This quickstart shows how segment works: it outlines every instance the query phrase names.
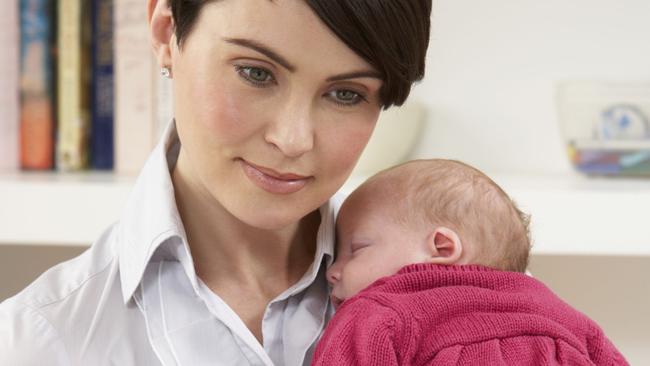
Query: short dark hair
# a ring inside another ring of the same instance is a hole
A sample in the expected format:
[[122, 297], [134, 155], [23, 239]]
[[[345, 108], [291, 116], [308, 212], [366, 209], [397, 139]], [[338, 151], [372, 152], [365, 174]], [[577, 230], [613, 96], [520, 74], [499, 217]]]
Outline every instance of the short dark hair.
[[[383, 85], [380, 92], [381, 102], [386, 109], [394, 105], [401, 106], [406, 100], [413, 84], [424, 77], [426, 53], [429, 44], [431, 0], [304, 0], [314, 12], [346, 45], [380, 72], [383, 79]], [[177, 42], [180, 48], [190, 33], [204, 4], [220, 0], [168, 0], [174, 19]]]

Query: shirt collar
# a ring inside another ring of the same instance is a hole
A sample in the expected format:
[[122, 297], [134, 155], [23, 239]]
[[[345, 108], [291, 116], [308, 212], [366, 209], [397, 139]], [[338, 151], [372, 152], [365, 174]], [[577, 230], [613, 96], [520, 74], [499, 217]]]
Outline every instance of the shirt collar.
[[314, 260], [309, 268], [300, 280], [295, 284], [278, 296], [274, 301], [278, 301], [283, 300], [303, 290], [313, 283], [317, 278], [323, 264], [328, 268], [334, 260], [335, 224], [335, 219], [338, 207], [337, 200], [333, 198], [320, 207], [319, 212], [321, 217], [321, 221], [317, 235], [317, 245]]
[[[160, 141], [154, 149], [141, 172], [128, 199], [120, 221], [118, 235], [118, 252], [123, 301], [128, 302], [141, 282], [144, 271], [156, 252], [164, 243], [173, 244], [167, 254], [177, 258], [182, 264], [195, 290], [199, 288], [183, 224], [176, 204], [173, 185], [170, 173], [178, 157], [180, 145], [175, 123], [173, 120], [166, 128]], [[335, 217], [341, 201], [340, 197], [336, 196], [320, 207], [321, 221], [317, 236], [317, 246], [314, 262], [301, 281], [289, 290], [296, 291], [314, 281], [324, 258], [328, 267], [334, 259]]]
[[139, 175], [128, 199], [120, 220], [118, 236], [119, 240], [119, 261], [123, 298], [125, 302], [129, 300], [139, 284], [145, 269], [151, 257], [160, 244], [173, 237], [179, 238], [181, 242], [186, 242], [186, 236], [176, 204], [170, 171], [178, 156], [180, 144], [173, 120], [166, 128], [162, 138], [152, 152]]

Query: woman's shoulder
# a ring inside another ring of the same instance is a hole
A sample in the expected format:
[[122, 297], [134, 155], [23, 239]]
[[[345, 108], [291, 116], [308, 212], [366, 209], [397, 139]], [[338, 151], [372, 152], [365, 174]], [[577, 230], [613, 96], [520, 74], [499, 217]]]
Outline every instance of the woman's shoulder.
[[96, 282], [106, 282], [104, 273], [109, 270], [110, 265], [101, 261], [96, 262], [99, 248], [92, 247], [78, 257], [57, 265], [46, 271], [27, 287], [16, 295], [0, 303], [0, 365], [42, 365], [45, 359], [48, 365], [71, 365], [70, 356], [67, 351], [68, 347], [64, 334], [68, 331], [68, 327], [74, 324], [80, 325], [80, 305], [91, 306], [92, 300], [88, 290], [92, 287], [98, 288], [104, 285]]
[[[32, 338], [34, 346], [48, 338], [57, 337], [71, 324], [81, 320], [85, 308], [99, 305], [101, 295], [114, 279], [112, 275], [116, 261], [113, 254], [111, 237], [115, 226], [111, 226], [90, 248], [77, 257], [57, 265], [47, 270], [28, 286], [12, 297], [0, 303], [0, 355], [4, 354], [4, 347], [20, 352], [22, 340], [28, 345]], [[50, 346], [61, 342], [50, 340]], [[1, 365], [22, 363], [0, 363]]]
[[[92, 286], [103, 279], [102, 273], [108, 272], [116, 262], [114, 247], [116, 243], [114, 239], [116, 225], [111, 225], [91, 247], [78, 256], [67, 261], [58, 264], [47, 270], [28, 286], [16, 295], [6, 301], [13, 301], [37, 309], [63, 301], [70, 296], [86, 287]], [[0, 310], [6, 306], [4, 302], [0, 304]]]
[[38, 310], [20, 302], [14, 297], [0, 304], [0, 365], [42, 365], [45, 359], [49, 365], [71, 365], [69, 357], [57, 331]]
[[[31, 284], [15, 296], [0, 303], [0, 365], [29, 365], [43, 364], [43, 360], [52, 365], [68, 365], [81, 359], [84, 354], [102, 354], [101, 349], [108, 343], [124, 348], [132, 347], [135, 343], [130, 338], [136, 335], [143, 339], [141, 321], [139, 311], [133, 304], [125, 304], [122, 296], [115, 236], [116, 225], [112, 225], [88, 250], [77, 257], [50, 268]], [[132, 334], [125, 335], [114, 330], [129, 328]]]

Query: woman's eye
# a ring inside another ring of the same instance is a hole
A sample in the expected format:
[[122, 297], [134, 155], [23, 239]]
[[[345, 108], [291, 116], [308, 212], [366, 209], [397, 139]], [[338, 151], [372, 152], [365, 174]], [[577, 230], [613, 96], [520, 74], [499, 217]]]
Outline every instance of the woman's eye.
[[366, 101], [365, 97], [359, 93], [351, 90], [335, 90], [328, 93], [329, 98], [331, 98], [336, 104], [344, 106], [353, 106], [360, 103], [362, 101]]
[[236, 66], [236, 69], [239, 75], [248, 82], [252, 84], [257, 87], [266, 87], [276, 82], [272, 74], [268, 71], [262, 68], [249, 66]]

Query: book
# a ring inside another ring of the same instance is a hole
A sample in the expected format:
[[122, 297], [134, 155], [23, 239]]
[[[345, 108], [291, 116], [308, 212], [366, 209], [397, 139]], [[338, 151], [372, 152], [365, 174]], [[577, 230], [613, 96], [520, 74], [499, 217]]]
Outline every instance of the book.
[[113, 0], [92, 0], [92, 40], [92, 82], [91, 93], [92, 97], [91, 108], [92, 112], [91, 125], [91, 138], [90, 145], [91, 165], [92, 169], [107, 170], [113, 169], [114, 155], [114, 125], [114, 89], [113, 76], [114, 61], [113, 50]]
[[0, 80], [2, 80], [2, 87], [0, 91], [0, 170], [15, 170], [18, 166], [18, 147], [19, 107], [18, 80], [19, 62], [18, 1], [11, 1], [6, 3], [0, 15]]
[[88, 159], [89, 113], [89, 105], [90, 99], [88, 94], [89, 76], [89, 63], [90, 27], [88, 2], [83, 0], [58, 0], [58, 121], [58, 132], [56, 150], [56, 165], [58, 170], [81, 170], [87, 167]]
[[20, 140], [20, 166], [24, 169], [53, 169], [54, 155], [55, 99], [54, 84], [55, 80], [53, 50], [55, 31], [54, 22], [55, 10], [53, 0], [21, 0], [20, 5]]
[[114, 123], [115, 173], [125, 175], [133, 175], [140, 171], [156, 141], [156, 130], [154, 80], [156, 65], [149, 38], [146, 8], [142, 0], [115, 0], [114, 7], [114, 18], [115, 58], [114, 62], [115, 84], [115, 118]]

